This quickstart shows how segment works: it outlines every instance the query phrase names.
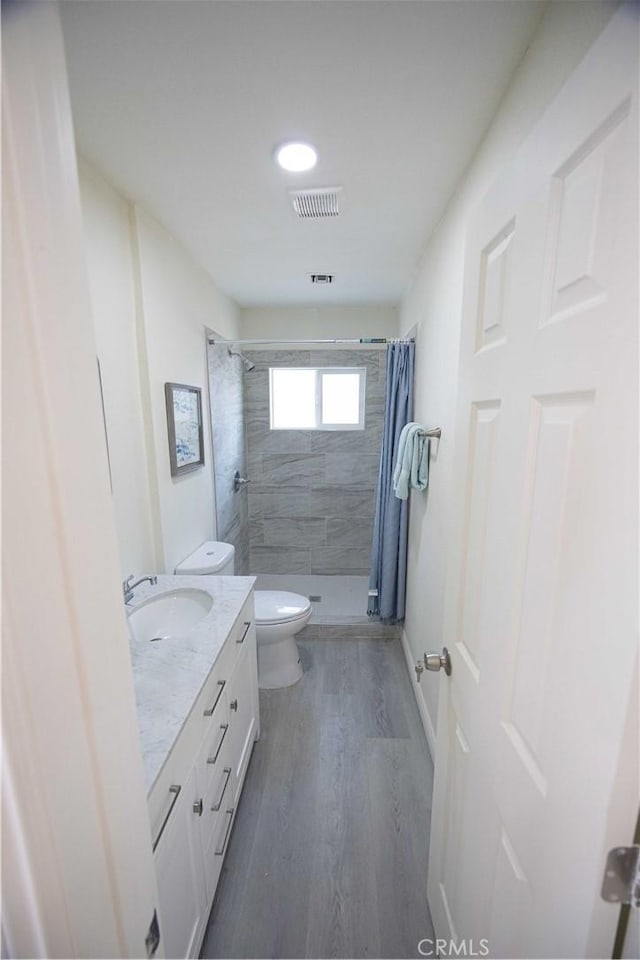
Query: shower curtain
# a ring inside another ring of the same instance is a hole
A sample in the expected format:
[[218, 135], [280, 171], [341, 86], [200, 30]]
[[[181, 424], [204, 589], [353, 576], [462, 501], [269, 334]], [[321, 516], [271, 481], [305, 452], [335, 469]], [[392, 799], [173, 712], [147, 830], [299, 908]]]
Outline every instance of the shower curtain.
[[389, 344], [387, 348], [387, 371], [383, 437], [379, 469], [372, 549], [368, 610], [370, 616], [378, 615], [383, 622], [397, 622], [404, 620], [405, 604], [408, 528], [408, 502], [395, 497], [392, 482], [398, 443], [402, 429], [413, 417], [413, 388], [415, 344], [411, 342]]

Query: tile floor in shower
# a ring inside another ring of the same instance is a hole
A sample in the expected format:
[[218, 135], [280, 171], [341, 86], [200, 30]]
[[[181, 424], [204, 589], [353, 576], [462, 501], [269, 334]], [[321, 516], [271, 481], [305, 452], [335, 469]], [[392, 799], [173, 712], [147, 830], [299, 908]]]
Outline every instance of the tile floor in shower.
[[367, 624], [368, 577], [364, 576], [332, 575], [277, 575], [259, 574], [257, 578], [256, 589], [284, 590], [298, 593], [307, 597], [322, 597], [320, 601], [312, 600], [312, 615], [310, 624]]

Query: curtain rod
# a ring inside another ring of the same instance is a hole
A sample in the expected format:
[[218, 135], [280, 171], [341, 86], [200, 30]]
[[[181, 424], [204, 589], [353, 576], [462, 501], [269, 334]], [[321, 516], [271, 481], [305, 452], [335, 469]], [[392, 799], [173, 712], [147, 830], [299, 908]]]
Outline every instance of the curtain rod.
[[381, 345], [396, 343], [411, 343], [415, 342], [414, 338], [363, 338], [304, 339], [292, 338], [278, 339], [222, 339], [208, 338], [209, 345], [224, 344], [246, 345], [253, 344], [348, 344]]

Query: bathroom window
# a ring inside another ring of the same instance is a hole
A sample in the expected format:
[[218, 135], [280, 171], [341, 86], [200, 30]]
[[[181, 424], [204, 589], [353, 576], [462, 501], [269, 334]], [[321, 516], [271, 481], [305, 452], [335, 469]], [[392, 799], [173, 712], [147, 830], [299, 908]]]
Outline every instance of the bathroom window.
[[270, 425], [272, 430], [363, 430], [364, 426], [366, 367], [324, 367], [320, 368], [270, 368]]

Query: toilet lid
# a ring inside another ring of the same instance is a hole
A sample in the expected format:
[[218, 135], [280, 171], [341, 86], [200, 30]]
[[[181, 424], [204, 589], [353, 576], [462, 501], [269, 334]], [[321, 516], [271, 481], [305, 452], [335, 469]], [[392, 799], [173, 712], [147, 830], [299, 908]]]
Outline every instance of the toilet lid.
[[175, 567], [175, 575], [213, 575], [219, 572], [234, 556], [234, 546], [225, 542], [205, 541], [191, 554]]
[[265, 624], [286, 622], [300, 618], [310, 611], [311, 605], [307, 597], [293, 593], [282, 591], [267, 591], [255, 591], [255, 602], [256, 622]]

